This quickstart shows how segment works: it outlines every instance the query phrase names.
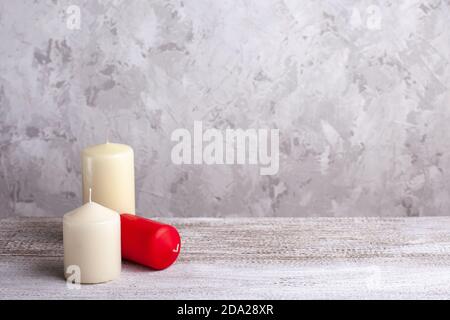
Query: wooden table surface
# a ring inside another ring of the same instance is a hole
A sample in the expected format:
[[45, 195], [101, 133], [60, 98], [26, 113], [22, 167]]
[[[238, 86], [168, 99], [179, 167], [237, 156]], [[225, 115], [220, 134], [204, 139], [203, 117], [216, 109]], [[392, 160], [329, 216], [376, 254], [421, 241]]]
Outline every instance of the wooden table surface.
[[0, 299], [203, 299], [392, 299], [397, 298], [450, 299], [450, 217], [422, 217], [417, 218], [182, 218], [159, 219], [177, 226], [182, 237], [182, 250], [179, 258], [173, 266], [163, 271], [153, 271], [129, 262], [124, 262], [120, 279], [108, 283], [95, 285], [84, 285], [79, 289], [68, 289], [63, 276], [62, 219], [57, 218], [10, 218], [0, 220]]

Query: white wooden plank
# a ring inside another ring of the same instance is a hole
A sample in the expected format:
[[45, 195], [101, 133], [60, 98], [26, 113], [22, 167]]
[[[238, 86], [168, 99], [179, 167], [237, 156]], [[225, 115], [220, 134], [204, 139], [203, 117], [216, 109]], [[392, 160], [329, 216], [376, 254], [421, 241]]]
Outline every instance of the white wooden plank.
[[450, 299], [450, 218], [444, 217], [418, 218], [239, 218], [216, 219], [204, 218], [164, 219], [179, 228], [183, 241], [182, 253], [176, 264], [164, 271], [153, 271], [125, 261], [120, 279], [106, 284], [84, 286], [79, 290], [68, 290], [62, 275], [62, 249], [61, 220], [53, 218], [29, 218], [0, 220], [0, 299], [83, 298], [141, 299], [146, 298], [173, 299], [260, 299], [361, 298]]

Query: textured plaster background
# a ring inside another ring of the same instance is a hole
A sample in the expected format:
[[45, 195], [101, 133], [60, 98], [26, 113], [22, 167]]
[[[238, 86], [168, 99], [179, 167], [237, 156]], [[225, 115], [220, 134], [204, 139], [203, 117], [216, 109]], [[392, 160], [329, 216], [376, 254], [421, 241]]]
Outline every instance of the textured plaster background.
[[[0, 216], [21, 215], [61, 215], [81, 204], [80, 151], [86, 146], [104, 142], [108, 133], [111, 141], [129, 144], [135, 149], [137, 211], [146, 216], [393, 216], [444, 215], [450, 214], [450, 1], [333, 1], [279, 0], [110, 1], [0, 1]], [[280, 172], [274, 176], [260, 176], [257, 166], [175, 166], [170, 161], [170, 133], [177, 128], [192, 128], [194, 120], [203, 120], [205, 127], [246, 129], [267, 126], [280, 129]], [[81, 30], [67, 29], [67, 7], [77, 4], [81, 10]]]

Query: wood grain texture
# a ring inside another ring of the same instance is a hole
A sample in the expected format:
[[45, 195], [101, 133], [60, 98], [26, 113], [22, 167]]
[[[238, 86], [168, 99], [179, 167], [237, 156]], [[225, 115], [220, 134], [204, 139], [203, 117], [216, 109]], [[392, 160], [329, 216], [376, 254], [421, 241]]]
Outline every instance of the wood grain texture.
[[124, 262], [121, 279], [103, 284], [82, 286], [80, 290], [68, 289], [63, 278], [62, 221], [58, 218], [17, 218], [0, 220], [0, 299], [124, 299], [315, 299], [362, 299], [401, 298], [450, 299], [450, 217], [422, 217], [418, 218], [182, 218], [163, 219], [178, 228], [182, 237], [182, 252], [177, 262], [167, 270], [153, 271], [132, 263]]

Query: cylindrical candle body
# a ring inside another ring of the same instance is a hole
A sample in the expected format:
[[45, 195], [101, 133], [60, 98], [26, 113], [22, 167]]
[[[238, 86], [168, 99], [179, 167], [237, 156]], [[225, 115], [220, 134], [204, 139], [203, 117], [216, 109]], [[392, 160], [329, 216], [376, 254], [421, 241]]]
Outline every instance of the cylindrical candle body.
[[129, 260], [142, 264], [151, 268], [159, 270], [164, 269], [171, 265], [177, 258], [181, 249], [181, 240], [178, 231], [172, 226], [129, 214], [121, 214], [121, 232], [122, 254], [123, 258]]
[[100, 283], [115, 279], [120, 275], [121, 269], [121, 261], [120, 218], [118, 213], [112, 210], [93, 202], [89, 202], [81, 207], [66, 214], [63, 219], [64, 268], [66, 278], [71, 275], [72, 265], [79, 269], [80, 283]]
[[92, 188], [92, 200], [117, 212], [127, 212], [133, 214], [135, 213], [135, 191], [134, 168], [134, 154], [132, 148], [126, 145], [113, 143], [107, 143], [84, 149], [82, 153], [83, 187], [83, 203], [89, 202], [89, 189]]

